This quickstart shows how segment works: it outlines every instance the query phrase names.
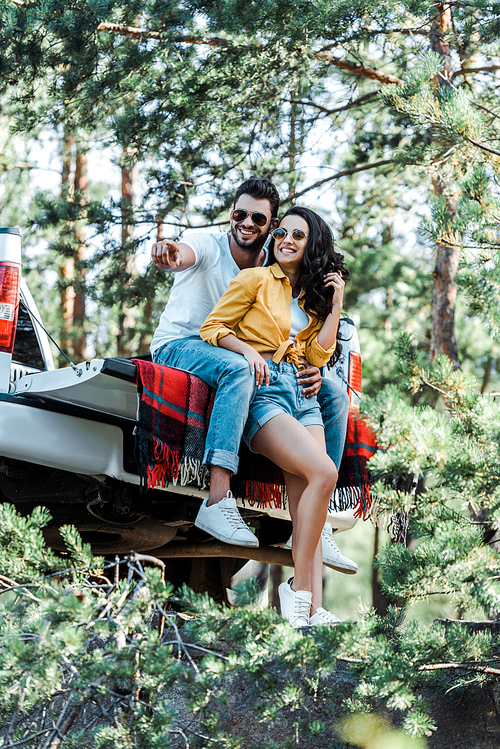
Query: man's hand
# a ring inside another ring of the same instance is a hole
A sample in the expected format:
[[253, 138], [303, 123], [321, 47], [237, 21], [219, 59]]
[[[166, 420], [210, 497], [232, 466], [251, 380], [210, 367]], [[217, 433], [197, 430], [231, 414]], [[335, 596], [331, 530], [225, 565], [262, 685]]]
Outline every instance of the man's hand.
[[301, 361], [305, 368], [296, 374], [298, 384], [304, 385], [302, 392], [307, 399], [317, 395], [321, 387], [322, 376], [319, 368], [311, 365], [304, 358]]
[[182, 243], [177, 243], [169, 239], [154, 243], [152, 249], [152, 262], [161, 270], [168, 270], [172, 271], [181, 270], [191, 266], [195, 263], [195, 254], [191, 247]]

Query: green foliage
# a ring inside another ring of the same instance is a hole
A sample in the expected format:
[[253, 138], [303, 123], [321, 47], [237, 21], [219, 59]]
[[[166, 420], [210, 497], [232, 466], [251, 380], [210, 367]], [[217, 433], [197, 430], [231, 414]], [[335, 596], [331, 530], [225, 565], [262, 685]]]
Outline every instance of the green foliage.
[[[33, 582], [16, 586], [14, 599], [2, 596], [0, 602], [3, 612], [0, 628], [0, 671], [3, 687], [0, 708], [4, 738], [11, 742], [31, 736], [56, 734], [69, 746], [77, 746], [84, 726], [92, 727], [92, 747], [159, 747], [180, 734], [190, 747], [190, 737], [205, 738], [206, 731], [215, 745], [234, 746], [238, 743], [221, 735], [217, 728], [217, 719], [207, 708], [224, 699], [220, 681], [238, 667], [236, 652], [226, 656], [193, 643], [179, 632], [182, 622], [174, 612], [165, 613], [165, 607], [173, 591], [163, 583], [159, 570], [143, 568], [139, 557], [134, 555], [115, 564], [103, 565], [114, 577], [121, 566], [121, 582], [112, 584], [96, 567], [88, 567], [84, 580], [81, 566], [86, 550], [72, 530], [66, 529], [63, 536], [72, 548], [74, 559], [57, 577], [39, 577], [38, 571], [48, 552], [33, 536], [26, 538]], [[194, 729], [179, 720], [178, 697], [170, 697], [171, 688], [178, 689], [194, 713], [206, 712], [201, 727]], [[251, 609], [245, 612], [243, 629], [249, 631], [245, 641], [250, 641], [263, 622], [272, 630], [280, 618], [262, 611], [259, 619]], [[39, 512], [26, 520], [11, 511], [4, 515], [11, 534], [24, 535], [44, 514]], [[210, 609], [218, 620], [227, 620], [227, 613], [186, 592], [186, 596], [207, 615]], [[19, 550], [11, 542], [2, 546], [4, 568], [14, 568]], [[296, 641], [301, 637], [281, 621], [278, 629]], [[298, 698], [293, 689], [283, 693], [282, 704], [286, 706]], [[154, 616], [166, 626], [160, 638], [152, 625]], [[66, 584], [77, 573], [81, 587], [76, 589]]]
[[[420, 695], [426, 686], [443, 689], [468, 683], [496, 681], [498, 650], [490, 631], [468, 632], [460, 622], [450, 627], [438, 622], [427, 631], [414, 621], [406, 622], [403, 606], [390, 607], [386, 617], [378, 617], [371, 609], [361, 610], [359, 621], [312, 629], [306, 636], [290, 627], [275, 611], [258, 604], [258, 587], [250, 580], [235, 590], [239, 606], [230, 609], [186, 588], [176, 594], [163, 579], [163, 564], [146, 568], [140, 554], [111, 562], [94, 559], [72, 528], [61, 529], [69, 553], [58, 559], [44, 546], [40, 529], [50, 519], [42, 508], [23, 518], [9, 505], [0, 505], [2, 516], [0, 544], [2, 569], [0, 604], [0, 676], [4, 688], [0, 697], [1, 735], [4, 742], [28, 741], [35, 737], [57, 735], [67, 747], [80, 746], [84, 734], [88, 747], [161, 747], [182, 736], [186, 746], [240, 746], [238, 731], [224, 718], [244, 700], [248, 712], [269, 729], [285, 714], [294, 716], [296, 742], [323, 735], [333, 720], [338, 726], [338, 738], [365, 746], [362, 712], [383, 746], [419, 747], [417, 737], [425, 737], [435, 729], [432, 714]], [[397, 543], [379, 558], [388, 590], [409, 602], [419, 596], [432, 594], [432, 582], [454, 586], [464, 605], [471, 601], [486, 607], [497, 602], [495, 555], [481, 547], [481, 532], [458, 511], [445, 513], [418, 501], [413, 525], [422, 533], [414, 553]], [[382, 704], [391, 712], [406, 734], [376, 715]], [[273, 747], [289, 747], [289, 738], [275, 734]], [[306, 705], [314, 705], [314, 718], [303, 719]], [[337, 673], [343, 674], [340, 694]]]
[[[394, 379], [394, 359], [385, 354], [394, 347], [394, 333], [404, 330], [418, 337], [421, 350], [429, 350], [433, 248], [458, 243], [466, 254], [458, 281], [470, 304], [457, 321], [460, 357], [467, 367], [484, 369], [485, 380], [495, 374], [496, 352], [486, 334], [467, 346], [472, 326], [470, 315], [482, 317], [495, 336], [500, 328], [496, 258], [498, 239], [497, 155], [498, 121], [494, 96], [498, 47], [498, 2], [480, 4], [472, 15], [466, 6], [450, 6], [450, 27], [442, 34], [432, 0], [408, 0], [396, 6], [387, 0], [295, 2], [224, 2], [135, 0], [131, 3], [83, 0], [64, 6], [57, 0], [2, 4], [0, 30], [0, 88], [10, 117], [5, 131], [41, 136], [43, 127], [58, 138], [70, 136], [96, 154], [110, 154], [116, 173], [104, 186], [100, 167], [89, 173], [89, 192], [66, 187], [41, 195], [20, 218], [24, 226], [50, 242], [51, 259], [36, 262], [59, 273], [57, 289], [41, 292], [58, 303], [58, 292], [72, 287], [87, 294], [86, 334], [98, 353], [116, 354], [125, 335], [129, 352], [145, 351], [169, 290], [162, 273], [138, 271], [134, 259], [148, 252], [161, 222], [168, 237], [188, 228], [226, 222], [234, 187], [251, 172], [275, 178], [286, 204], [297, 194], [331, 218], [340, 236], [339, 248], [348, 255], [353, 281], [347, 296], [348, 312], [361, 316], [366, 388], [372, 394]], [[137, 169], [133, 199], [116, 196], [119, 168]], [[85, 257], [76, 257], [76, 276], [65, 276], [60, 268], [80, 250], [85, 234]], [[4, 167], [15, 171], [16, 153], [2, 149]], [[399, 228], [415, 216], [414, 237]], [[50, 312], [51, 323], [64, 328], [61, 314]], [[26, 172], [18, 171], [22, 190], [28, 191]], [[464, 68], [485, 68], [464, 75]]]
[[[440, 358], [432, 368], [422, 366], [414, 345], [406, 335], [400, 338], [401, 371], [409, 388], [416, 392], [424, 387], [440, 395], [440, 408], [414, 407], [402, 398], [395, 387], [387, 387], [375, 398], [366, 398], [363, 406], [378, 434], [378, 441], [382, 450], [370, 462], [373, 473], [379, 480], [374, 489], [378, 514], [391, 513], [397, 510], [410, 511], [411, 548], [394, 543], [380, 552], [377, 562], [383, 571], [383, 587], [390, 596], [404, 605], [426, 600], [431, 595], [448, 594], [459, 610], [476, 616], [482, 612], [495, 618], [500, 610], [499, 563], [498, 549], [486, 542], [492, 533], [489, 516], [495, 525], [498, 514], [500, 463], [499, 405], [495, 399], [478, 393], [477, 382], [473, 376], [454, 369], [447, 358]], [[413, 484], [405, 486], [401, 482], [407, 475], [420, 479], [420, 488], [416, 495]]]

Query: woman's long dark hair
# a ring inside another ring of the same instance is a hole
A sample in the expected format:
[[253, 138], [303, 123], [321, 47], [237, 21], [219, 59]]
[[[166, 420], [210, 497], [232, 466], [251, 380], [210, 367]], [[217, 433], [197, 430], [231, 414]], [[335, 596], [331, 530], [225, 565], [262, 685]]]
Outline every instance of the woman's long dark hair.
[[[334, 288], [325, 286], [324, 277], [328, 272], [338, 272], [346, 282], [349, 278], [349, 273], [344, 264], [344, 256], [335, 251], [333, 234], [330, 228], [320, 216], [310, 209], [298, 206], [292, 206], [283, 217], [297, 215], [307, 222], [309, 230], [309, 235], [299, 274], [298, 284], [304, 293], [304, 308], [307, 313], [318, 320], [324, 321], [332, 309]], [[330, 367], [338, 359], [341, 353], [340, 343], [342, 339], [337, 332], [337, 345], [335, 353], [329, 363]], [[274, 253], [270, 252], [269, 264], [275, 262]]]

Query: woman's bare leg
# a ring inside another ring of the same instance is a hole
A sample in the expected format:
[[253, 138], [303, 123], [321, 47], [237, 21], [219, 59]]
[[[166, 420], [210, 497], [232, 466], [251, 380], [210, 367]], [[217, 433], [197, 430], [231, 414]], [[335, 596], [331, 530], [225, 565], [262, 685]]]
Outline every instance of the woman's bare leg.
[[[294, 558], [295, 568], [293, 589], [313, 591], [313, 566], [317, 576], [317, 568], [314, 564], [315, 555], [320, 541], [321, 534], [326, 518], [330, 498], [337, 479], [337, 472], [334, 464], [318, 444], [319, 439], [312, 435], [311, 430], [324, 431], [319, 426], [306, 428], [290, 415], [280, 414], [272, 419], [259, 430], [252, 441], [252, 449], [270, 459], [282, 468], [285, 472], [303, 480], [303, 484], [297, 484], [297, 489], [292, 491], [293, 496], [290, 508], [294, 524], [292, 553]], [[300, 485], [302, 489], [299, 495]]]
[[[318, 608], [322, 607], [323, 595], [323, 563], [322, 558], [321, 537], [313, 559], [312, 574], [312, 584], [311, 588], [313, 596], [312, 601], [311, 615], [315, 613]], [[295, 534], [295, 530], [297, 521], [296, 508], [302, 494], [306, 486], [306, 480], [283, 470], [286, 485], [289, 503], [289, 507]], [[306, 428], [316, 441], [320, 449], [324, 452], [326, 452], [323, 427], [317, 426], [311, 426]], [[292, 545], [292, 556], [294, 550], [295, 540], [295, 536], [293, 536]]]

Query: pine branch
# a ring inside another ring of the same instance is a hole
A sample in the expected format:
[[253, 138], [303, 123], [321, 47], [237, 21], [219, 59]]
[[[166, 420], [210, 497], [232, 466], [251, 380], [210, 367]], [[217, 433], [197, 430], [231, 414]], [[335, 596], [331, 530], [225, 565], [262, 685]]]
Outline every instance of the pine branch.
[[374, 35], [390, 35], [395, 34], [412, 35], [421, 35], [426, 37], [430, 36], [431, 30], [429, 27], [420, 26], [422, 27], [410, 28], [379, 29], [368, 29], [368, 33], [372, 33]]
[[480, 67], [468, 68], [464, 67], [452, 73], [451, 77], [459, 76], [483, 72], [492, 72], [500, 70], [500, 65], [492, 65], [488, 66], [484, 66]]
[[343, 59], [339, 59], [333, 56], [322, 53], [316, 53], [314, 57], [321, 59], [333, 66], [341, 69], [346, 70], [359, 76], [379, 81], [385, 84], [390, 84], [403, 85], [403, 80], [379, 70], [366, 66], [361, 63], [356, 63]]
[[[132, 38], [145, 38], [162, 40], [165, 35], [163, 31], [156, 31], [107, 22], [101, 22], [97, 28], [99, 30], [108, 31], [112, 33], [119, 33]], [[187, 37], [179, 36], [177, 37], [169, 37], [169, 40], [180, 43], [206, 45], [224, 47], [228, 47], [229, 43], [226, 39], [215, 37], [208, 39], [196, 37]], [[11, 0], [14, 2], [20, 2], [20, 0]]]
[[428, 664], [419, 666], [417, 671], [422, 671], [443, 670], [452, 669], [472, 671], [498, 676], [500, 676], [500, 669], [496, 669], [490, 667], [464, 663], [463, 664], [457, 663], [443, 663], [439, 664]]
[[[500, 676], [500, 669], [496, 669], [488, 666], [482, 666], [477, 664], [457, 663], [450, 662], [448, 663], [426, 664], [419, 666], [417, 670], [421, 672], [425, 671], [446, 670], [450, 669], [472, 671], [498, 676]], [[358, 664], [366, 662], [365, 659], [345, 656], [338, 656], [335, 660], [350, 663], [358, 663]]]
[[169, 624], [174, 631], [175, 636], [179, 651], [182, 651], [185, 655], [193, 668], [193, 669], [199, 676], [200, 671], [190, 654], [180, 634], [179, 630], [177, 626], [171, 617], [169, 617], [162, 607], [158, 607], [158, 609], [164, 617], [169, 619]]
[[329, 177], [323, 179], [313, 184], [301, 191], [290, 194], [279, 203], [282, 205], [289, 203], [291, 201], [324, 184], [344, 176], [348, 176], [363, 171], [394, 163], [391, 159], [385, 160], [368, 164], [339, 172]]
[[499, 118], [500, 114], [498, 114], [486, 107], [475, 102], [473, 102], [474, 104], [477, 108], [482, 110], [491, 115], [493, 120]]
[[466, 140], [480, 149], [500, 157], [500, 151], [491, 148], [479, 142], [474, 139], [467, 136], [465, 136]]
[[70, 705], [69, 700], [64, 707], [57, 723], [51, 730], [44, 743], [41, 749], [57, 749], [63, 741], [66, 734], [73, 724], [81, 711], [82, 707], [80, 702], [72, 705]]
[[374, 91], [349, 102], [346, 105], [332, 109], [322, 106], [314, 102], [297, 99], [284, 99], [284, 102], [298, 104], [304, 106], [311, 106], [327, 114], [332, 114], [344, 111], [363, 103], [378, 95], [380, 91]]
[[53, 728], [47, 728], [43, 730], [29, 736], [19, 741], [14, 742], [7, 745], [7, 749], [11, 749], [18, 746], [24, 745], [36, 738], [37, 738], [49, 732], [49, 731], [53, 731]]

